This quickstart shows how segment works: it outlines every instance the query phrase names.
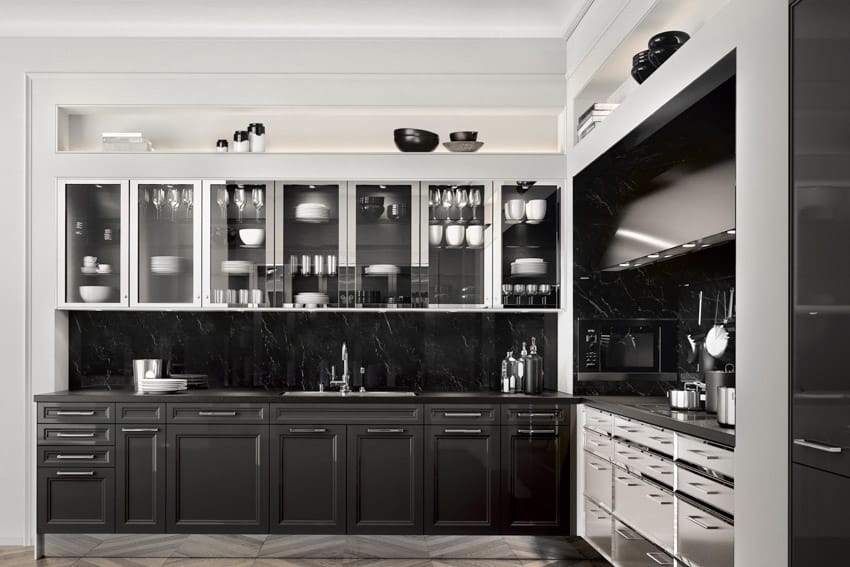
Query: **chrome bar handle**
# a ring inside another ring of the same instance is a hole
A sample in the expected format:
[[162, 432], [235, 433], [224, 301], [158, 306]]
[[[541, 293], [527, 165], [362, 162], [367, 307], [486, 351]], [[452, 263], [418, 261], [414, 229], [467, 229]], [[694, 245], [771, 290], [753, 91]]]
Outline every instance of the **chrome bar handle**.
[[55, 458], [58, 460], [91, 460], [95, 459], [95, 455], [93, 454], [71, 455], [57, 454]]
[[94, 476], [94, 471], [57, 471], [56, 474], [58, 476]]
[[233, 417], [237, 415], [237, 411], [233, 410], [234, 411], [199, 411], [198, 414], [199, 416], [212, 417]]
[[122, 428], [122, 432], [131, 433], [136, 433], [149, 432], [151, 433], [160, 431], [158, 428]]
[[799, 438], [801, 439], [794, 439], [794, 444], [800, 446], [816, 450], [833, 454], [838, 454], [842, 453], [843, 449], [842, 447], [830, 445], [809, 441], [805, 439]]
[[84, 411], [59, 410], [55, 412], [57, 416], [92, 416], [96, 415], [94, 410]]
[[290, 428], [289, 431], [291, 433], [326, 433], [328, 429], [324, 428]]
[[459, 434], [478, 434], [482, 433], [482, 429], [444, 429], [444, 433], [450, 434], [454, 433]]
[[532, 413], [524, 412], [517, 413], [518, 417], [557, 417], [557, 412], [530, 412]]
[[96, 434], [93, 432], [74, 433], [62, 432], [57, 432], [55, 437], [74, 438], [93, 438]]
[[521, 434], [533, 435], [536, 434], [554, 434], [556, 431], [553, 429], [518, 429], [518, 433]]
[[368, 428], [366, 433], [402, 433], [406, 430], [402, 428]]
[[482, 417], [482, 412], [444, 412], [444, 417]]

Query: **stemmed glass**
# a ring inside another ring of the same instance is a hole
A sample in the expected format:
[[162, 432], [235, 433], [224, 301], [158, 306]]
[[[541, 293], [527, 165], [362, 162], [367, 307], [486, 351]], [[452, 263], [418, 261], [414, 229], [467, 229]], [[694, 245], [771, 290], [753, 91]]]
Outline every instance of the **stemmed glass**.
[[469, 203], [469, 195], [467, 189], [457, 189], [456, 192], [456, 199], [455, 199], [459, 209], [459, 216], [458, 220], [462, 223], [464, 222], [463, 214], [463, 210]]
[[255, 208], [256, 212], [256, 219], [260, 220], [261, 216], [261, 211], [264, 206], [264, 193], [263, 189], [259, 187], [255, 187], [252, 191], [252, 202]]
[[526, 284], [526, 294], [529, 298], [529, 305], [534, 305], [534, 298], [538, 293], [538, 284]]
[[167, 201], [171, 208], [171, 218], [172, 222], [176, 222], [176, 214], [178, 209], [180, 205], [181, 199], [180, 191], [177, 187], [169, 186], [167, 194]]
[[233, 196], [233, 202], [236, 206], [238, 211], [238, 222], [242, 224], [243, 218], [243, 214], [244, 208], [246, 204], [246, 195], [245, 190], [243, 186], [239, 185], [234, 189]]
[[552, 288], [550, 284], [540, 284], [538, 292], [542, 299], [542, 305], [548, 305], [548, 296], [550, 295]]
[[522, 305], [522, 298], [526, 292], [526, 286], [523, 284], [513, 284], [513, 292], [516, 297], [517, 295], [517, 305]]
[[152, 194], [151, 201], [154, 206], [156, 210], [156, 219], [159, 220], [161, 213], [161, 208], [165, 201], [165, 191], [162, 187], [158, 187], [153, 189]]
[[432, 216], [431, 221], [437, 221], [437, 208], [441, 203], [440, 193], [439, 189], [429, 190], [429, 206], [432, 212]]
[[512, 284], [502, 284], [501, 288], [503, 297], [503, 305], [509, 305], [510, 297], [513, 288]]
[[442, 198], [442, 205], [446, 212], [446, 222], [451, 220], [449, 213], [450, 210], [453, 205], [453, 199], [454, 201], [453, 193], [451, 188], [448, 188], [443, 191]]
[[193, 188], [184, 188], [182, 195], [182, 201], [186, 207], [186, 218], [187, 220], [191, 218], [192, 211], [193, 207]]
[[477, 222], [477, 209], [482, 203], [482, 195], [480, 189], [473, 189], [471, 197], [471, 203], [473, 210], [472, 222]]
[[221, 210], [222, 219], [226, 220], [227, 216], [227, 208], [229, 201], [229, 197], [228, 192], [226, 187], [219, 187], [217, 191], [217, 197], [216, 201]]

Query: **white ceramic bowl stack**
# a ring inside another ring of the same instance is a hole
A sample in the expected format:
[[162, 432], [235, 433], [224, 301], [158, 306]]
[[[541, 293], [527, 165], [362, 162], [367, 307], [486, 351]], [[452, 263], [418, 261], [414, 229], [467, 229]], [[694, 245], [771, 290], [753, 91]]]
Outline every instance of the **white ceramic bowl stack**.
[[252, 263], [248, 261], [238, 260], [226, 260], [221, 262], [221, 272], [229, 274], [246, 275], [251, 273]]
[[400, 273], [400, 268], [395, 265], [390, 265], [378, 264], [374, 265], [366, 266], [364, 270], [364, 275], [379, 276], [385, 276], [396, 275]]
[[170, 394], [187, 391], [187, 381], [184, 379], [170, 378], [140, 378], [140, 392], [147, 394]]
[[517, 260], [511, 263], [511, 275], [516, 276], [539, 276], [547, 274], [548, 264], [541, 258], [518, 258]]
[[178, 274], [180, 271], [180, 262], [181, 258], [178, 256], [151, 256], [151, 272], [160, 275], [169, 275]]
[[321, 306], [326, 306], [329, 302], [329, 297], [327, 294], [314, 292], [303, 292], [295, 295], [294, 301], [296, 305], [302, 305], [308, 308], [313, 308]]
[[79, 286], [79, 290], [81, 298], [85, 303], [106, 303], [110, 296], [112, 288], [109, 286], [89, 285]]
[[262, 246], [265, 241], [265, 230], [258, 228], [251, 228], [247, 229], [239, 229], [239, 235], [240, 239], [243, 243], [243, 247], [254, 248], [258, 248]]
[[328, 222], [330, 213], [329, 209], [326, 205], [319, 203], [301, 203], [295, 207], [295, 217], [297, 221], [309, 223], [321, 223]]

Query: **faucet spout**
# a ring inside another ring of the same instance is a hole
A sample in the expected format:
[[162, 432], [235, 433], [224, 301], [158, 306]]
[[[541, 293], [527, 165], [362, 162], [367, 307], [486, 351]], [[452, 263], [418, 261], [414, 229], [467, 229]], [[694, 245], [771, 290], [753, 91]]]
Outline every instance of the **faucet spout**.
[[336, 386], [337, 384], [340, 388], [340, 394], [345, 395], [351, 391], [350, 385], [349, 362], [347, 345], [343, 341], [341, 352], [341, 356], [343, 364], [343, 371], [339, 380], [336, 380], [333, 375], [329, 384]]

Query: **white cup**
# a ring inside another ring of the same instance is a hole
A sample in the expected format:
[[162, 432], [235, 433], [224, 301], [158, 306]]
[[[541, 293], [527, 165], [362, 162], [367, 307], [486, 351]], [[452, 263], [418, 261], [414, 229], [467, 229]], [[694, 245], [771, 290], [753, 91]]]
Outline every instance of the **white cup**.
[[505, 205], [505, 211], [506, 219], [520, 221], [525, 217], [526, 202], [521, 199], [511, 199]]
[[445, 233], [447, 246], [459, 246], [463, 245], [465, 232], [464, 226], [460, 225], [453, 225], [446, 226]]
[[466, 240], [468, 245], [476, 247], [483, 245], [484, 229], [483, 225], [469, 225], [466, 229]]
[[112, 272], [112, 269], [110, 264], [99, 264], [97, 267], [97, 272], [103, 274], [107, 274]]
[[536, 199], [528, 201], [525, 212], [528, 220], [537, 221], [542, 221], [545, 217], [547, 209], [547, 201], [544, 199]]
[[431, 246], [438, 246], [442, 243], [443, 235], [443, 225], [433, 224], [429, 226], [429, 242]]
[[83, 265], [86, 266], [95, 266], [97, 262], [97, 257], [91, 256], [84, 256], [83, 259]]

